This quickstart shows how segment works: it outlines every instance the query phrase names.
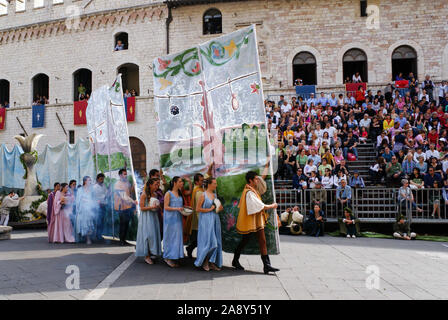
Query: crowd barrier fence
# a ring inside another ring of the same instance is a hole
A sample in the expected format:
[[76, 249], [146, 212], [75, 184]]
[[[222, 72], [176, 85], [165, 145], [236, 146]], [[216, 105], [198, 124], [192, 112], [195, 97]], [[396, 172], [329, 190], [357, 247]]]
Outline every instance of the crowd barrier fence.
[[[399, 214], [403, 214], [412, 223], [432, 223], [437, 224], [444, 223], [448, 223], [448, 202], [445, 202], [442, 189], [412, 189], [413, 201], [407, 200], [401, 200], [399, 196], [399, 188], [371, 188], [352, 188], [352, 196], [350, 206], [353, 214], [363, 222], [382, 223], [390, 223], [395, 222]], [[311, 211], [316, 200], [320, 201], [328, 222], [334, 222], [343, 217], [343, 209], [346, 205], [339, 204], [336, 195], [336, 189], [307, 189], [303, 190], [285, 189], [276, 189], [276, 200], [278, 204], [278, 213], [283, 212], [290, 207], [298, 206], [301, 213], [305, 216]], [[435, 209], [435, 213], [434, 218], [432, 215]], [[422, 209], [421, 213], [417, 208]]]

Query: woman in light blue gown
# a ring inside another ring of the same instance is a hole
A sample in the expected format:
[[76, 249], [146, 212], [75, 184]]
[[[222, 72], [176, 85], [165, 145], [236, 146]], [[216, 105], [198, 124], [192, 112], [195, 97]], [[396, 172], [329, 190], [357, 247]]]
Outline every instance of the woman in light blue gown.
[[160, 226], [158, 217], [160, 208], [160, 203], [157, 197], [156, 191], [160, 188], [160, 180], [152, 178], [147, 181], [143, 192], [140, 198], [140, 205], [141, 213], [139, 218], [137, 235], [136, 250], [136, 256], [141, 257], [145, 257], [145, 262], [152, 265], [154, 262], [151, 256], [159, 257], [162, 255], [161, 244]]
[[77, 238], [80, 240], [84, 237], [86, 237], [86, 244], [92, 244], [91, 239], [93, 238], [96, 228], [96, 214], [98, 205], [94, 198], [91, 186], [91, 179], [88, 175], [83, 178], [83, 186], [78, 189], [76, 197], [76, 226], [75, 230]]
[[194, 264], [197, 268], [201, 266], [205, 271], [214, 270], [219, 271], [222, 265], [222, 247], [221, 224], [219, 215], [216, 213], [224, 208], [220, 204], [218, 209], [215, 203], [216, 196], [215, 192], [217, 185], [216, 179], [210, 178], [205, 181], [206, 191], [201, 195], [197, 204], [196, 211], [199, 212], [199, 216], [197, 245], [197, 258]]
[[181, 191], [183, 186], [182, 178], [175, 176], [170, 183], [170, 190], [165, 194], [164, 201], [163, 228], [163, 257], [166, 263], [171, 267], [179, 267], [179, 264], [172, 260], [178, 260], [184, 257], [183, 236], [183, 228], [181, 211], [183, 210], [183, 200]]

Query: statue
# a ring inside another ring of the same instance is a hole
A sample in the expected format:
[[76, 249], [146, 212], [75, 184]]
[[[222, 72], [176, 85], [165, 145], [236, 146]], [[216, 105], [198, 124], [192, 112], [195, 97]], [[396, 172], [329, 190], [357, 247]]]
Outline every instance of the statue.
[[25, 174], [24, 179], [26, 179], [24, 193], [24, 199], [20, 202], [19, 209], [21, 211], [25, 211], [29, 210], [32, 202], [37, 200], [41, 198], [37, 190], [38, 182], [36, 173], [35, 168], [38, 158], [36, 147], [40, 139], [44, 135], [34, 133], [29, 136], [25, 137], [21, 136], [16, 136], [14, 137], [20, 144], [24, 152], [21, 156], [21, 160], [24, 165], [25, 169]]

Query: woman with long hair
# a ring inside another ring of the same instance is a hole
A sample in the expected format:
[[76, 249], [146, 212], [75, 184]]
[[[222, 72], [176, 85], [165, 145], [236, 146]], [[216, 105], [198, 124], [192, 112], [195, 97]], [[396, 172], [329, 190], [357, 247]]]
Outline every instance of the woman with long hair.
[[197, 267], [202, 267], [204, 271], [214, 270], [219, 271], [222, 265], [222, 247], [221, 224], [218, 212], [224, 209], [217, 199], [215, 191], [216, 191], [217, 183], [215, 178], [209, 178], [204, 181], [205, 192], [200, 197], [196, 207], [196, 211], [199, 212], [198, 237], [197, 258], [194, 264]]
[[67, 183], [62, 183], [60, 191], [56, 192], [54, 203], [51, 223], [53, 226], [53, 232], [52, 236], [49, 240], [54, 243], [65, 243], [63, 242], [71, 243], [75, 242], [72, 225], [70, 220], [70, 216], [72, 211], [72, 206], [70, 200], [67, 196], [67, 193], [69, 188]]
[[160, 202], [157, 198], [157, 194], [156, 192], [160, 186], [160, 179], [151, 178], [146, 182], [144, 190], [140, 198], [140, 204], [141, 214], [139, 218], [137, 235], [136, 250], [136, 256], [145, 257], [145, 262], [150, 265], [154, 264], [153, 258], [150, 256], [157, 257], [162, 256], [160, 228], [159, 220]]
[[170, 183], [170, 190], [166, 193], [164, 198], [163, 231], [163, 250], [164, 248], [163, 257], [165, 262], [171, 267], [179, 267], [179, 264], [172, 260], [178, 260], [184, 257], [183, 238], [183, 227], [181, 210], [183, 210], [183, 200], [181, 192], [183, 185], [183, 180], [179, 177], [175, 176]]

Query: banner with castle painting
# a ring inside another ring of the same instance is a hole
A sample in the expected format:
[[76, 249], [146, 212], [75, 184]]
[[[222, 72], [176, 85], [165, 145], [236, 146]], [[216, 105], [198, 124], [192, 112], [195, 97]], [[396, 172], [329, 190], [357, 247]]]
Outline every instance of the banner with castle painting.
[[[192, 175], [198, 172], [205, 173], [210, 165], [214, 162], [214, 174], [218, 183], [218, 196], [224, 204], [224, 211], [220, 213], [223, 235], [223, 249], [228, 252], [233, 252], [240, 239], [235, 228], [238, 212], [238, 205], [245, 183], [245, 173], [250, 170], [257, 171], [266, 178], [268, 190], [262, 197], [266, 204], [275, 201], [272, 168], [264, 108], [255, 26], [250, 26], [181, 52], [154, 59], [154, 94], [161, 168], [168, 177]], [[276, 212], [272, 211], [265, 231], [270, 254], [279, 254], [279, 242]], [[254, 237], [244, 253], [259, 254], [259, 249]]]

